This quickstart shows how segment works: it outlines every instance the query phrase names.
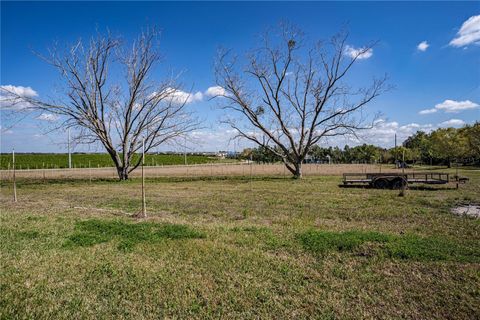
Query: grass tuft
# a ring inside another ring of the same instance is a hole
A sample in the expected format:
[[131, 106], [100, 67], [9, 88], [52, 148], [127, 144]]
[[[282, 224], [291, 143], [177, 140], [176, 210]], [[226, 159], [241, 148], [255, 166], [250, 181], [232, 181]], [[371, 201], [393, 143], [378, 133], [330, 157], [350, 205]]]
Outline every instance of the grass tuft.
[[447, 240], [442, 238], [434, 237], [423, 238], [416, 235], [409, 234], [404, 236], [395, 238], [385, 247], [388, 256], [406, 260], [429, 261], [446, 261], [469, 262], [480, 262], [480, 249], [476, 246], [460, 245], [455, 242]]
[[33, 231], [31, 230], [29, 231], [20, 231], [16, 234], [21, 238], [26, 239], [35, 239], [39, 237], [40, 235], [41, 234], [37, 231]]
[[343, 251], [352, 251], [364, 243], [369, 242], [377, 242], [384, 243], [389, 241], [390, 236], [375, 232], [350, 231], [344, 232], [337, 232], [319, 231], [311, 230], [299, 235], [299, 238], [303, 246], [308, 250], [316, 253], [323, 254], [329, 251], [334, 250], [342, 252]]
[[85, 247], [111, 241], [115, 239], [119, 241], [118, 250], [132, 250], [139, 242], [153, 242], [165, 239], [184, 239], [205, 238], [204, 234], [189, 227], [184, 225], [175, 224], [141, 223], [128, 223], [118, 220], [104, 220], [93, 219], [77, 222], [75, 229], [75, 233], [69, 236], [64, 244], [65, 247]]
[[427, 261], [445, 261], [472, 262], [476, 263], [480, 262], [480, 249], [474, 245], [460, 245], [453, 241], [431, 237], [422, 237], [412, 234], [398, 236], [373, 232], [354, 231], [340, 232], [318, 231], [313, 230], [302, 233], [298, 237], [301, 243], [305, 249], [319, 255], [323, 255], [331, 251], [348, 252], [353, 252], [366, 243], [379, 243], [377, 253], [386, 257], [406, 260]]

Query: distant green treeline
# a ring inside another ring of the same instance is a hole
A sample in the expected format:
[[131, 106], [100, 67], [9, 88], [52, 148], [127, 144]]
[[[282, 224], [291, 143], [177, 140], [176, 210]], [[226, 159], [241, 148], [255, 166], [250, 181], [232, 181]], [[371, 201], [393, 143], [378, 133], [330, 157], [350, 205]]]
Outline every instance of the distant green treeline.
[[[393, 163], [396, 161], [404, 161], [408, 163], [418, 163], [438, 165], [449, 165], [453, 162], [468, 164], [480, 164], [480, 122], [473, 125], [468, 125], [461, 128], [440, 128], [428, 133], [419, 131], [409, 137], [398, 146], [393, 148], [383, 148], [369, 144], [365, 144], [353, 147], [345, 146], [343, 149], [338, 147], [323, 147], [317, 144], [311, 148], [306, 158], [306, 162], [328, 162], [328, 158], [333, 163]], [[259, 162], [280, 162], [281, 158], [265, 148], [246, 149], [240, 154], [240, 158], [249, 159]]]

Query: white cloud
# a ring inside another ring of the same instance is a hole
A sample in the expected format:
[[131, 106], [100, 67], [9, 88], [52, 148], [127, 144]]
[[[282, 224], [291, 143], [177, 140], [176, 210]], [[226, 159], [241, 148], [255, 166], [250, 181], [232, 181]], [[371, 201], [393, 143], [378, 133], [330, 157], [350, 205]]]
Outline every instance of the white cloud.
[[437, 112], [438, 110], [434, 108], [430, 109], [428, 109], [422, 110], [418, 113], [422, 115], [428, 114], [431, 114]]
[[456, 47], [463, 47], [472, 44], [480, 44], [480, 15], [476, 15], [471, 17], [465, 21], [462, 25], [455, 38], [450, 41], [449, 45]]
[[446, 121], [445, 121], [439, 124], [439, 127], [458, 127], [462, 126], [466, 124], [466, 122], [460, 119], [451, 119]]
[[422, 110], [418, 113], [422, 115], [434, 113], [438, 111], [443, 111], [447, 113], [458, 113], [462, 111], [469, 110], [471, 110], [479, 107], [480, 105], [469, 100], [462, 101], [448, 100], [448, 99], [443, 102], [436, 105], [435, 104], [435, 108]]
[[474, 109], [478, 107], [479, 107], [479, 105], [469, 100], [462, 101], [446, 100], [445, 101], [435, 106], [435, 109], [442, 110], [443, 110], [447, 113], [457, 113], [466, 110]]
[[37, 92], [30, 87], [17, 86], [9, 85], [2, 85], [0, 88], [0, 109], [5, 110], [21, 110], [32, 106], [31, 104], [23, 100], [22, 97], [27, 98], [34, 98], [38, 96]]
[[[188, 104], [203, 101], [207, 97], [211, 97], [226, 96], [227, 94], [226, 90], [219, 86], [212, 86], [203, 92], [199, 91], [192, 93], [187, 92], [173, 88], [165, 88], [164, 92], [169, 100], [170, 99], [173, 103], [181, 104], [185, 103]], [[152, 95], [156, 95], [158, 93], [153, 91]]]
[[203, 96], [202, 92], [199, 91], [195, 93], [190, 93], [180, 90], [173, 88], [168, 88], [164, 90], [166, 94], [171, 101], [171, 102], [179, 104], [184, 104], [182, 103], [188, 104], [196, 102], [201, 101], [203, 100]]
[[424, 124], [412, 123], [401, 125], [395, 121], [390, 122], [382, 119], [375, 122], [375, 126], [371, 129], [365, 130], [358, 133], [359, 140], [351, 139], [352, 144], [358, 144], [367, 143], [377, 145], [384, 147], [390, 147], [394, 145], [395, 134], [397, 137], [397, 143], [400, 144], [409, 136], [413, 134], [417, 131], [423, 131], [428, 132], [436, 128], [431, 124]]
[[203, 94], [200, 92], [196, 92], [196, 93], [190, 96], [192, 102], [196, 101], [200, 101], [203, 100]]
[[[467, 123], [460, 119], [452, 119], [436, 124], [424, 124], [412, 123], [401, 125], [395, 121], [390, 122], [382, 119], [377, 121], [372, 129], [370, 129], [358, 132], [358, 139], [352, 137], [342, 142], [351, 145], [357, 145], [365, 143], [372, 144], [388, 148], [394, 146], [395, 140], [395, 134], [397, 137], [397, 144], [400, 145], [404, 140], [418, 131], [422, 131], [428, 133], [439, 128], [452, 127], [459, 127], [463, 126]], [[341, 140], [336, 141], [330, 141], [335, 143], [333, 144], [342, 145]]]
[[424, 52], [428, 49], [429, 45], [427, 41], [423, 41], [417, 45], [417, 49], [420, 51]]
[[370, 57], [373, 55], [373, 49], [371, 48], [355, 48], [351, 46], [347, 45], [345, 48], [345, 55], [349, 56], [349, 57], [353, 58], [357, 57], [358, 60], [371, 58]]
[[57, 121], [59, 118], [59, 116], [51, 113], [41, 113], [36, 119], [44, 121], [53, 122]]
[[211, 97], [221, 96], [225, 96], [226, 94], [226, 90], [223, 88], [219, 86], [211, 86], [213, 87], [209, 87], [205, 92], [205, 95]]

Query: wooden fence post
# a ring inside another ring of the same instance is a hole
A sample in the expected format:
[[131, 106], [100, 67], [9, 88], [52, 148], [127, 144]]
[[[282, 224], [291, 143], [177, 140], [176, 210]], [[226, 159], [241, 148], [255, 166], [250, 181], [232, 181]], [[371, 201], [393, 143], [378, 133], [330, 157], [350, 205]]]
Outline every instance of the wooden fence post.
[[17, 202], [17, 198], [16, 183], [16, 176], [15, 159], [15, 152], [13, 148], [12, 150], [12, 156], [13, 174], [13, 190], [14, 202]]
[[142, 210], [140, 216], [140, 217], [145, 218], [147, 217], [146, 208], [145, 186], [144, 163], [145, 165], [145, 141], [146, 140], [142, 139], [142, 165], [141, 169], [142, 177]]

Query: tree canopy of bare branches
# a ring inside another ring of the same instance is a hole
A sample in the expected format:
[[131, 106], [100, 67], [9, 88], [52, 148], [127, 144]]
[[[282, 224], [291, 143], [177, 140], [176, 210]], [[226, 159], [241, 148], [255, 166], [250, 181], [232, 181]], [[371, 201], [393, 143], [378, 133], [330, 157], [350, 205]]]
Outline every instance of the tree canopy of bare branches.
[[198, 128], [198, 123], [186, 106], [190, 96], [181, 90], [176, 78], [171, 76], [161, 81], [153, 81], [151, 75], [155, 67], [161, 60], [157, 41], [159, 33], [151, 28], [141, 34], [130, 46], [110, 34], [95, 36], [86, 43], [81, 40], [64, 50], [59, 51], [58, 47], [51, 49], [48, 56], [42, 58], [57, 69], [61, 78], [64, 90], [60, 98], [47, 101], [10, 92], [2, 92], [2, 95], [10, 97], [12, 104], [24, 103], [29, 105], [29, 109], [56, 115], [62, 119], [61, 128], [75, 128], [77, 142], [82, 143], [100, 143], [110, 155], [115, 166], [120, 180], [126, 180], [131, 172], [141, 164], [141, 157], [134, 158], [134, 154], [138, 152], [145, 140], [145, 152]]
[[352, 51], [347, 44], [348, 35], [344, 32], [337, 34], [326, 43], [319, 42], [311, 46], [305, 46], [302, 32], [292, 26], [282, 25], [278, 36], [270, 33], [263, 37], [260, 46], [248, 54], [244, 63], [240, 63], [238, 58], [228, 51], [222, 50], [217, 59], [215, 69], [217, 85], [223, 88], [224, 92], [218, 95], [223, 97], [222, 108], [233, 112], [237, 117], [228, 116], [224, 121], [237, 131], [237, 137], [249, 140], [269, 150], [280, 157], [294, 178], [302, 178], [302, 164], [312, 146], [328, 137], [354, 135], [359, 130], [369, 128], [375, 123], [364, 114], [363, 108], [387, 89], [386, 78], [374, 79], [369, 87], [361, 88], [351, 88], [345, 80], [355, 63], [371, 53], [373, 44]]

